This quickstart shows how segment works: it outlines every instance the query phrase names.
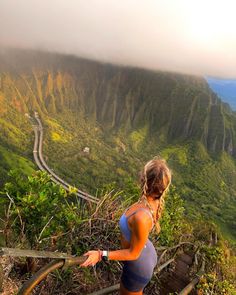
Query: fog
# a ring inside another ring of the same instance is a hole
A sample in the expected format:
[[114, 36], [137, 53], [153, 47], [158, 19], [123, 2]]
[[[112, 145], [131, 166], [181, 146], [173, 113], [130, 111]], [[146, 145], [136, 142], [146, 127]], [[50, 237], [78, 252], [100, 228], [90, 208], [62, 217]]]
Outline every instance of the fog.
[[0, 44], [1, 48], [8, 47], [34, 48], [78, 55], [84, 57], [121, 64], [157, 69], [174, 71], [192, 74], [236, 78], [236, 20], [235, 16], [236, 6], [236, 1], [232, 0], [201, 0], [195, 1], [183, 0], [68, 0], [0, 0]]

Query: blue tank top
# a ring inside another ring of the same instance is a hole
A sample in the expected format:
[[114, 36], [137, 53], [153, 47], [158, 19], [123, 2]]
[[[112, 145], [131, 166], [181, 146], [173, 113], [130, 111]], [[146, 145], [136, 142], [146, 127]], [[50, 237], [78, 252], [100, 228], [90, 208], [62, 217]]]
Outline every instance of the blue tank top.
[[152, 215], [148, 209], [142, 208], [138, 208], [138, 209], [134, 211], [134, 212], [127, 216], [125, 214], [128, 209], [127, 209], [121, 217], [119, 223], [120, 229], [123, 235], [128, 242], [130, 242], [131, 238], [131, 230], [129, 228], [128, 223], [128, 219], [132, 216], [137, 212], [141, 210], [142, 210], [148, 213], [152, 220], [152, 229], [154, 225], [154, 224]]

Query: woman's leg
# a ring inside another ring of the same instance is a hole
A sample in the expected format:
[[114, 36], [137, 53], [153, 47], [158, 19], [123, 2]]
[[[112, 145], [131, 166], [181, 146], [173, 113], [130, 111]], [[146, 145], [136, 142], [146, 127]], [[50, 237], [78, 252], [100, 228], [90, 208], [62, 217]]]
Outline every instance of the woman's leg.
[[121, 281], [120, 284], [120, 295], [141, 295], [143, 294], [143, 290], [142, 290], [138, 292], [134, 292], [128, 291], [123, 285]]

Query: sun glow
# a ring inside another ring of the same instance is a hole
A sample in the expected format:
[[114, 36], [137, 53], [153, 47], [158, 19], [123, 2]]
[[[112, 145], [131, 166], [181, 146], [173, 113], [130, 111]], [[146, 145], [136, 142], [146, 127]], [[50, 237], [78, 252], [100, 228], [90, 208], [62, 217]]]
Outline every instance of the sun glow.
[[[69, 0], [70, 4], [62, 0], [41, 1], [23, 0], [0, 0], [0, 27], [7, 28], [1, 31], [0, 45], [6, 46], [44, 49], [59, 52], [73, 54], [102, 61], [141, 67], [166, 70], [203, 75], [214, 75], [236, 78], [236, 0], [140, 0], [94, 0], [90, 1], [78, 0]], [[53, 10], [53, 15], [49, 12]]]
[[210, 0], [206, 1], [191, 1], [185, 2], [185, 6], [184, 8], [186, 15], [186, 27], [187, 33], [192, 42], [197, 46], [209, 50], [216, 50], [218, 51], [233, 43], [235, 46], [236, 38], [236, 20], [235, 16], [236, 6], [236, 1], [227, 0], [223, 2], [224, 1], [215, 1]]

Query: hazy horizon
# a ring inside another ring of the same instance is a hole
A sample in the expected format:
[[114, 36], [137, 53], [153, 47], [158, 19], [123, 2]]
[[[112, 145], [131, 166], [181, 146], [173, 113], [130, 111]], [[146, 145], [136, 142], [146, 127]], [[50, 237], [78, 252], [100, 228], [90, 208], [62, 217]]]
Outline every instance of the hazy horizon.
[[220, 0], [216, 3], [211, 0], [205, 1], [201, 0], [195, 3], [185, 0], [175, 0], [171, 1], [157, 0], [144, 1], [138, 0], [115, 1], [111, 0], [93, 0], [89, 1], [75, 0], [66, 1], [60, 0], [43, 1], [38, 2], [27, 0], [1, 0], [0, 5], [0, 24], [3, 29], [0, 33], [0, 47], [15, 47], [33, 49], [75, 55], [81, 57], [117, 64], [144, 68], [148, 69], [168, 71], [205, 76], [209, 76], [236, 79], [236, 21], [234, 14], [236, 3], [232, 0]]

